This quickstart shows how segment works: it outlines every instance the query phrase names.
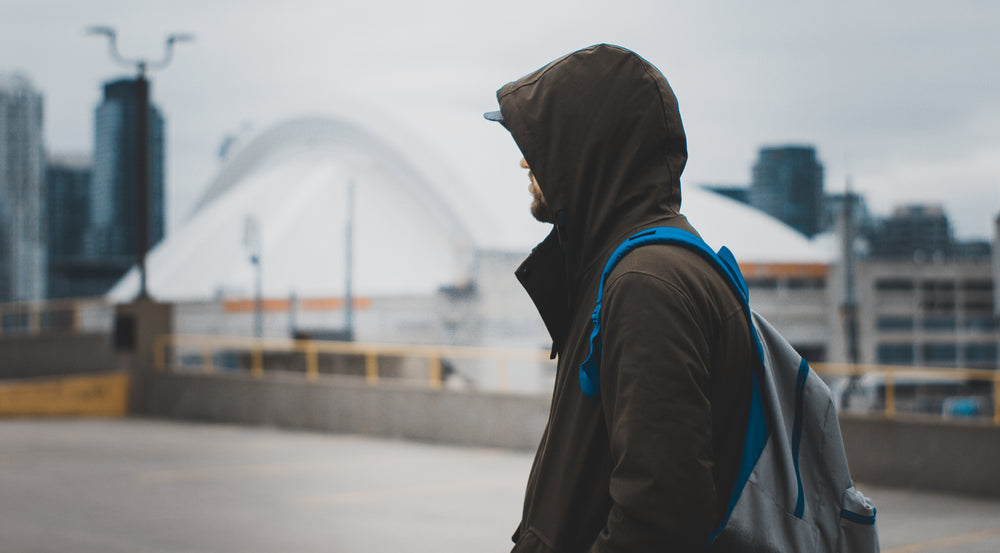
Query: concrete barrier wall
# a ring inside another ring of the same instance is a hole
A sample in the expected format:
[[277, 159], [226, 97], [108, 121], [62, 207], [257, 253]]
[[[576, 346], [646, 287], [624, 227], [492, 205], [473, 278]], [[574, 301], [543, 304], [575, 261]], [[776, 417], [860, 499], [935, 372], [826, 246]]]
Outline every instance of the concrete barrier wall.
[[363, 380], [346, 377], [323, 377], [313, 383], [298, 375], [269, 375], [264, 379], [253, 379], [243, 375], [191, 375], [154, 373], [147, 375], [151, 405], [139, 411], [149, 415], [179, 419], [274, 426], [403, 438], [444, 443], [526, 450], [536, 449], [547, 419], [549, 398], [433, 390], [383, 381], [377, 386], [366, 385]]
[[883, 418], [842, 415], [840, 421], [852, 475], [856, 481], [872, 484], [927, 490], [934, 490], [995, 497], [1000, 497], [1000, 472], [996, 464], [1000, 456], [1000, 426], [982, 422], [898, 418], [890, 421]]
[[[276, 376], [255, 380], [243, 375], [206, 375], [152, 374], [148, 383], [152, 402], [146, 414], [178, 419], [298, 428], [530, 451], [536, 448], [547, 419], [549, 398], [431, 390], [383, 382], [373, 388], [359, 379], [325, 377], [310, 383], [300, 375]], [[995, 469], [995, 459], [1000, 458], [1000, 427], [986, 423], [916, 420], [895, 420], [845, 415], [840, 421], [854, 480], [865, 484], [904, 487], [1000, 497], [1000, 471]]]
[[5, 336], [0, 339], [0, 379], [29, 378], [33, 377], [102, 372], [110, 371], [115, 368], [115, 362], [110, 335], [106, 333], [85, 333], [81, 334], [58, 334], [34, 336]]

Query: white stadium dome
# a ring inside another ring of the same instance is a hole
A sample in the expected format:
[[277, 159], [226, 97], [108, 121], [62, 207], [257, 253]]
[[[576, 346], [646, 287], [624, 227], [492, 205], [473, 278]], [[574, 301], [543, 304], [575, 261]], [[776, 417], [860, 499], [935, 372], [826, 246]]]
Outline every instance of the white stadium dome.
[[[432, 144], [404, 142], [393, 131], [376, 133], [346, 120], [329, 117], [304, 117], [283, 122], [258, 134], [224, 163], [192, 215], [151, 251], [147, 259], [149, 292], [160, 301], [182, 301], [253, 295], [254, 273], [246, 240], [248, 220], [253, 220], [259, 235], [264, 296], [273, 297], [341, 296], [344, 292], [348, 184], [355, 184], [354, 248], [354, 294], [376, 296], [431, 293], [441, 286], [463, 284], [469, 279], [477, 250], [523, 250], [525, 255], [546, 230], [528, 216], [526, 185], [508, 182], [509, 174], [481, 169], [494, 166], [485, 158], [501, 154], [480, 147], [481, 164], [467, 150], [444, 161], [460, 171], [452, 174], [437, 157], [425, 155]], [[775, 219], [738, 202], [697, 187], [684, 186], [682, 210], [712, 247], [728, 246], [742, 263], [830, 264], [832, 253]], [[504, 131], [470, 116], [467, 127], [451, 125], [452, 140], [474, 142], [485, 133], [500, 134]], [[134, 268], [109, 293], [116, 300], [132, 299], [138, 291], [138, 274]], [[503, 201], [483, 202], [482, 189], [509, 196]], [[480, 190], [461, 195], [453, 191], [471, 182]], [[447, 144], [437, 143], [438, 151], [452, 151]]]
[[708, 244], [716, 249], [727, 246], [741, 263], [772, 264], [828, 264], [833, 262], [834, 254], [827, 248], [827, 244], [808, 239], [801, 233], [777, 219], [748, 205], [699, 187], [682, 185], [682, 211]]

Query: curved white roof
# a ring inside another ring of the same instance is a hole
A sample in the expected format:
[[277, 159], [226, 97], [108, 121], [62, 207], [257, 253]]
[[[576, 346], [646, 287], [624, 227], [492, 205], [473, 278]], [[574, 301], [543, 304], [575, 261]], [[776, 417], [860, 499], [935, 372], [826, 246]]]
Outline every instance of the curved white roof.
[[[250, 296], [254, 290], [255, 276], [246, 239], [249, 219], [259, 236], [263, 292], [268, 297], [341, 295], [345, 288], [345, 266], [348, 184], [355, 184], [354, 248], [354, 292], [361, 295], [383, 295], [432, 292], [442, 285], [459, 283], [467, 279], [473, 248], [468, 230], [416, 165], [378, 137], [344, 120], [313, 117], [291, 120], [271, 128], [256, 137], [229, 160], [210, 185], [194, 214], [151, 252], [147, 259], [149, 292], [156, 298], [167, 300], [202, 299], [215, 296]], [[138, 291], [138, 273], [134, 268], [110, 291], [114, 299], [132, 298]]]
[[716, 249], [726, 245], [741, 263], [787, 263], [791, 264], [810, 263], [831, 263], [833, 259], [830, 249], [807, 238], [798, 231], [769, 215], [740, 202], [696, 186], [683, 186], [682, 191], [682, 211], [708, 244]]
[[[496, 145], [498, 138], [512, 142], [503, 129], [482, 120], [480, 115], [461, 117], [453, 114], [434, 118], [441, 128], [451, 129], [455, 146], [437, 143], [437, 150], [453, 153], [448, 159], [437, 156], [433, 145], [402, 132], [397, 121], [377, 134], [343, 119], [316, 117], [292, 119], [265, 130], [231, 156], [210, 184], [195, 213], [151, 252], [147, 259], [149, 292], [156, 298], [170, 301], [203, 299], [216, 296], [251, 296], [254, 289], [254, 271], [245, 241], [248, 219], [254, 219], [260, 235], [263, 290], [267, 297], [341, 296], [345, 287], [345, 243], [347, 183], [355, 184], [354, 291], [359, 295], [429, 293], [443, 285], [462, 283], [468, 276], [476, 249], [529, 250], [549, 230], [528, 215], [527, 177], [521, 170], [500, 170], [495, 157], [507, 154], [483, 145]], [[742, 263], [829, 263], [832, 254], [781, 222], [741, 203], [697, 187], [684, 186], [682, 210], [712, 247], [728, 246]], [[138, 290], [138, 273], [133, 269], [110, 293], [114, 299], [131, 299]], [[516, 158], [504, 162], [516, 169]]]

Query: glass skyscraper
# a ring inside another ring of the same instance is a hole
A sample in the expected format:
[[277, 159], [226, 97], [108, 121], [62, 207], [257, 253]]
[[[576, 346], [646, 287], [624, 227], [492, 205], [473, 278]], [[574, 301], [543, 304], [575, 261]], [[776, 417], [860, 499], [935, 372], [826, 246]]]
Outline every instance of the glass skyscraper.
[[43, 98], [32, 86], [27, 78], [19, 75], [0, 76], [0, 302], [41, 300], [46, 296], [46, 237], [44, 167], [44, 149], [42, 140]]
[[817, 159], [815, 149], [810, 146], [761, 147], [758, 159], [753, 168], [752, 182], [748, 197], [750, 205], [767, 213], [795, 228], [805, 235], [811, 237], [824, 229], [824, 219], [823, 168]]
[[92, 175], [92, 161], [89, 155], [50, 155], [46, 171], [48, 231], [48, 298], [59, 298], [95, 296], [105, 293], [121, 269], [105, 270], [99, 260], [88, 259], [84, 252], [84, 240], [89, 224]]
[[[139, 113], [135, 80], [125, 79], [104, 84], [104, 102], [96, 110], [94, 166], [91, 189], [89, 227], [84, 242], [84, 248], [88, 257], [120, 266], [123, 274], [135, 261], [138, 238], [136, 234], [139, 173], [137, 161]], [[158, 109], [151, 102], [149, 110], [149, 213], [148, 224], [149, 248], [163, 239], [165, 224], [164, 187], [164, 121]]]

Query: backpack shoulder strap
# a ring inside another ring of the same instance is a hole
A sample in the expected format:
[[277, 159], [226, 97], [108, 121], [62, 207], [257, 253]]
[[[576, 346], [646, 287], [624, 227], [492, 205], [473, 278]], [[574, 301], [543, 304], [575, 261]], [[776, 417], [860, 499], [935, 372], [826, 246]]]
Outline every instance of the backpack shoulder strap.
[[[650, 244], [663, 243], [674, 244], [688, 248], [700, 254], [707, 260], [725, 277], [731, 288], [744, 305], [749, 315], [749, 303], [748, 290], [735, 258], [728, 248], [723, 247], [717, 254], [699, 237], [682, 229], [671, 227], [657, 227], [636, 233], [627, 239], [616, 248], [608, 260], [601, 275], [595, 307], [591, 315], [592, 331], [590, 338], [590, 350], [587, 357], [580, 367], [580, 385], [586, 395], [592, 397], [598, 394], [600, 389], [599, 363], [602, 347], [600, 317], [604, 290], [607, 279], [620, 260], [628, 253], [638, 247]], [[759, 350], [759, 340], [754, 337]]]

